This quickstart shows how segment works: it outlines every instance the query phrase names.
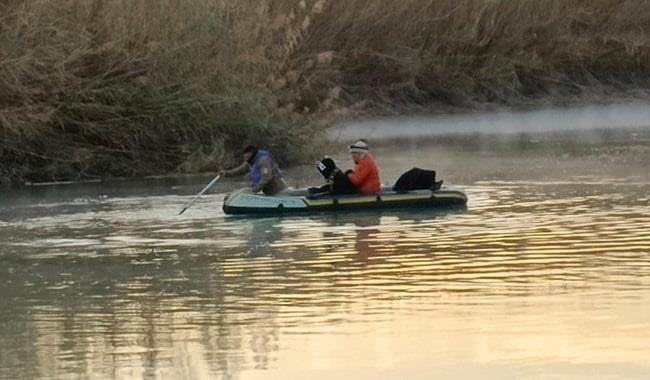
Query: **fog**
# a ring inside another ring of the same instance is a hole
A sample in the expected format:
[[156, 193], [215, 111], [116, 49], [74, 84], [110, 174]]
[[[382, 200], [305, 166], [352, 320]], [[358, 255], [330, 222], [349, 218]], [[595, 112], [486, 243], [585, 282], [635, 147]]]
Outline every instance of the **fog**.
[[487, 112], [470, 114], [397, 117], [389, 117], [344, 123], [332, 129], [329, 134], [331, 139], [348, 140], [359, 138], [370, 138], [374, 141], [402, 137], [417, 137], [455, 133], [503, 133], [542, 132], [572, 130], [612, 129], [625, 128], [643, 128], [650, 127], [650, 104], [617, 104], [615, 105], [600, 105], [569, 108], [551, 108], [540, 110], [512, 112]]

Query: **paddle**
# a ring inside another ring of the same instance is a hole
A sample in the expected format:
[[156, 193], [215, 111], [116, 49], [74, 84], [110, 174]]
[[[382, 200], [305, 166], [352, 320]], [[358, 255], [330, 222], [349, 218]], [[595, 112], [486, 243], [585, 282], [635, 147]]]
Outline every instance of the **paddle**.
[[212, 181], [200, 191], [184, 208], [180, 211], [178, 215], [180, 215], [188, 209], [197, 199], [215, 183], [221, 176], [221, 174], [218, 174], [215, 178], [211, 180]]

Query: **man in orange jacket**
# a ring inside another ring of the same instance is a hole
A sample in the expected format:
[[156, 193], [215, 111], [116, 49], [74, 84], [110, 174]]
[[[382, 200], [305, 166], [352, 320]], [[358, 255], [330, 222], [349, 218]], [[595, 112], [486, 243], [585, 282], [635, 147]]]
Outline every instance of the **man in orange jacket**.
[[359, 140], [348, 147], [355, 165], [354, 169], [347, 172], [348, 177], [359, 193], [369, 195], [379, 193], [381, 190], [381, 184], [379, 174], [379, 169], [374, 158], [369, 152], [368, 143], [364, 140]]

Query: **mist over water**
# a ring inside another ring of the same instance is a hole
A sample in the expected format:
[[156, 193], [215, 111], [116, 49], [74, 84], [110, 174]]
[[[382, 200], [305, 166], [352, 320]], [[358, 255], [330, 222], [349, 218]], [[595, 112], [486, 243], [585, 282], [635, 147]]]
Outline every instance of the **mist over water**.
[[[228, 191], [247, 185], [243, 179], [224, 179], [180, 217], [177, 213], [211, 178], [151, 179], [34, 187], [3, 192], [0, 201], [0, 378], [240, 378], [327, 379], [424, 378], [538, 379], [557, 378], [586, 379], [645, 379], [650, 371], [650, 320], [650, 128], [645, 124], [620, 123], [601, 131], [570, 129], [579, 122], [566, 115], [549, 118], [547, 129], [518, 131], [425, 134], [399, 139], [379, 132], [386, 122], [353, 127], [355, 132], [382, 143], [371, 145], [387, 185], [412, 166], [435, 169], [444, 181], [461, 187], [469, 197], [467, 210], [443, 211], [429, 210], [343, 213], [285, 217], [248, 218], [224, 216], [220, 205]], [[528, 114], [484, 115], [495, 125], [543, 124], [542, 110]], [[287, 182], [296, 187], [318, 184], [322, 180], [311, 165], [286, 169]], [[452, 127], [454, 116], [421, 120], [423, 128]], [[343, 150], [332, 154], [343, 168], [352, 164]], [[467, 125], [480, 126], [478, 116], [466, 116]], [[593, 110], [591, 122], [606, 117]]]
[[471, 114], [405, 117], [389, 117], [363, 121], [345, 123], [330, 131], [329, 137], [346, 141], [357, 138], [368, 138], [376, 141], [385, 139], [427, 137], [438, 134], [446, 134], [481, 133], [485, 134], [534, 133], [570, 130], [579, 131], [601, 129], [642, 128], [650, 126], [650, 105], [643, 103], [638, 104], [619, 104], [603, 106], [587, 106], [576, 108], [557, 108], [529, 111], [507, 112], [490, 112]]

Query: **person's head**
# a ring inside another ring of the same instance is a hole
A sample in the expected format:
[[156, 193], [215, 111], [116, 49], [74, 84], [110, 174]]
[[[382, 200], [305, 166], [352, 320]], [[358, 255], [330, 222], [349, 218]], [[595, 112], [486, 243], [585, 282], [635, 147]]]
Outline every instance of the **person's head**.
[[250, 162], [258, 151], [258, 149], [255, 145], [249, 144], [244, 148], [243, 152], [244, 160], [248, 162]]
[[368, 145], [366, 141], [362, 139], [360, 139], [353, 144], [348, 147], [348, 149], [354, 162], [358, 163], [369, 151]]
[[336, 168], [336, 166], [334, 162], [331, 158], [327, 157], [326, 157], [321, 160], [321, 161], [317, 163], [317, 169], [322, 176], [326, 179], [328, 179], [332, 173]]

